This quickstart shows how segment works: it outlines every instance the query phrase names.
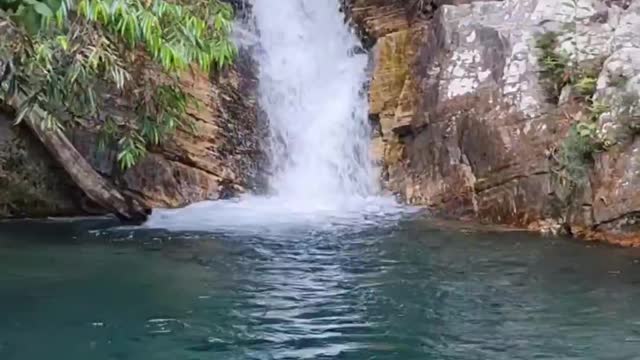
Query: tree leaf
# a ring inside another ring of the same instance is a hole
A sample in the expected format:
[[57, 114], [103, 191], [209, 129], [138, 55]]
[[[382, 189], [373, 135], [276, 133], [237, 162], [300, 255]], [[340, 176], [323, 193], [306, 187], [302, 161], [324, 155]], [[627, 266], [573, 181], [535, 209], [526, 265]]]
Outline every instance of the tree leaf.
[[39, 14], [45, 17], [49, 17], [53, 16], [53, 12], [49, 7], [49, 6], [42, 2], [36, 2], [33, 6], [34, 10]]

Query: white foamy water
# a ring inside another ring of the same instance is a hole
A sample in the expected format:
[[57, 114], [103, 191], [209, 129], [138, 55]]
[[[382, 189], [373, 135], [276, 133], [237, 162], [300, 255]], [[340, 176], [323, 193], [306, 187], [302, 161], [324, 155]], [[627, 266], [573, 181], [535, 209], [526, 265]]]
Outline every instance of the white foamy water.
[[323, 207], [334, 207], [347, 197], [364, 197], [377, 194], [377, 183], [368, 154], [370, 134], [367, 118], [367, 103], [363, 86], [367, 78], [366, 70], [368, 58], [365, 54], [354, 54], [353, 50], [360, 46], [360, 42], [344, 22], [343, 16], [339, 11], [337, 0], [256, 0], [254, 6], [256, 22], [263, 51], [257, 56], [260, 66], [260, 88], [261, 104], [268, 116], [271, 131], [270, 146], [273, 175], [270, 186], [273, 194]]
[[253, 54], [259, 66], [259, 95], [260, 105], [267, 115], [269, 124], [269, 138], [265, 145], [269, 156], [270, 171], [268, 196], [246, 196], [236, 200], [199, 203], [180, 210], [157, 210], [146, 226], [185, 230], [240, 229], [253, 226], [276, 226], [280, 224], [301, 223], [346, 222], [363, 221], [375, 215], [397, 212], [399, 208], [392, 199], [380, 197], [377, 174], [369, 157], [370, 129], [367, 116], [368, 111], [364, 85], [367, 80], [367, 55], [357, 51], [360, 46], [359, 40], [344, 21], [344, 16], [339, 10], [338, 0], [253, 0], [253, 34], [242, 33], [244, 38], [258, 43]]

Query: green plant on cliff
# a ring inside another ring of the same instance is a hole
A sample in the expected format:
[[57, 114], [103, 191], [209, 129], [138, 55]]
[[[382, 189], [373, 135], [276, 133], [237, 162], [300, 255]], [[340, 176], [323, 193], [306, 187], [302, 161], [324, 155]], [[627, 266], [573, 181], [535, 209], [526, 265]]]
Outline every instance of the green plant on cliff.
[[580, 95], [586, 98], [592, 97], [596, 90], [597, 78], [589, 74], [582, 74], [578, 79], [574, 85], [575, 88]]
[[559, 150], [557, 159], [559, 167], [556, 171], [562, 185], [574, 187], [573, 186], [582, 184], [586, 181], [588, 173], [587, 172], [590, 165], [593, 161], [593, 155], [595, 151], [593, 140], [596, 130], [593, 124], [579, 123], [573, 125]]
[[558, 183], [564, 188], [568, 189], [570, 193], [587, 182], [589, 169], [591, 168], [596, 153], [607, 149], [607, 144], [598, 133], [597, 122], [601, 115], [609, 111], [610, 107], [604, 103], [595, 101], [587, 109], [588, 115], [579, 120], [572, 125], [566, 137], [554, 153], [554, 166], [552, 166], [552, 171]]
[[536, 41], [536, 47], [538, 51], [538, 57], [540, 68], [540, 79], [543, 87], [549, 95], [550, 100], [557, 103], [563, 90], [566, 86], [572, 86], [572, 96], [589, 103], [595, 92], [597, 81], [604, 59], [598, 59], [598, 55], [588, 48], [579, 44], [579, 38], [588, 38], [588, 32], [581, 31], [579, 25], [579, 11], [587, 13], [592, 9], [586, 6], [582, 6], [578, 0], [565, 0], [561, 4], [568, 12], [568, 20], [564, 25], [563, 30], [559, 32], [550, 31], [539, 36]]
[[576, 93], [577, 97], [585, 101], [589, 102], [595, 92], [597, 83], [597, 79], [602, 66], [602, 61], [593, 60], [590, 64], [579, 65], [574, 61], [569, 53], [563, 50], [558, 50], [558, 38], [559, 34], [554, 32], [549, 32], [540, 36], [536, 42], [536, 46], [539, 52], [540, 80], [543, 87], [553, 102], [557, 103], [565, 86], [572, 86]]
[[634, 139], [640, 134], [640, 113], [635, 110], [640, 107], [637, 94], [627, 95], [624, 88], [628, 80], [622, 76], [611, 80], [609, 85], [615, 87], [622, 96], [607, 96], [601, 99], [595, 96], [598, 80], [604, 64], [604, 59], [598, 56], [597, 50], [590, 50], [588, 45], [580, 46], [578, 39], [589, 40], [589, 34], [580, 32], [579, 12], [583, 11], [586, 16], [594, 10], [590, 7], [581, 7], [579, 0], [569, 0], [562, 3], [570, 12], [571, 21], [566, 23], [562, 33], [548, 32], [537, 38], [536, 46], [539, 52], [540, 80], [552, 99], [558, 100], [563, 89], [569, 88], [569, 106], [562, 108], [578, 115], [567, 115], [567, 120], [571, 122], [571, 126], [563, 142], [551, 151], [551, 169], [554, 179], [560, 186], [561, 190], [558, 194], [561, 199], [570, 200], [588, 184], [588, 178], [597, 154]]
[[591, 105], [588, 108], [589, 113], [589, 117], [588, 117], [590, 122], [597, 122], [600, 117], [604, 114], [611, 110], [611, 106], [606, 103], [602, 101], [593, 101]]
[[[156, 145], [178, 128], [190, 128], [184, 117], [188, 107], [198, 105], [180, 86], [180, 77], [183, 72], [196, 68], [208, 73], [212, 67], [220, 68], [231, 63], [236, 51], [229, 38], [233, 13], [230, 6], [217, 0], [181, 0], [175, 1], [153, 0], [63, 0], [56, 5], [55, 0], [46, 0], [52, 2], [45, 9], [40, 1], [34, 7], [38, 19], [17, 16], [26, 8], [4, 9], [0, 15], [0, 58], [10, 64], [11, 75], [3, 84], [2, 100], [8, 103], [18, 97], [20, 106], [16, 111], [16, 122], [36, 111], [43, 115], [42, 127], [65, 129], [81, 124], [98, 132], [102, 146], [110, 144], [117, 147], [117, 159], [123, 170], [132, 167], [146, 152], [148, 147]], [[31, 6], [36, 0], [11, 0]]]
[[536, 42], [536, 47], [539, 51], [538, 60], [539, 58], [541, 84], [552, 100], [556, 103], [564, 86], [571, 82], [573, 74], [570, 57], [566, 52], [556, 50], [558, 43], [558, 33], [554, 32], [548, 32], [541, 35]]

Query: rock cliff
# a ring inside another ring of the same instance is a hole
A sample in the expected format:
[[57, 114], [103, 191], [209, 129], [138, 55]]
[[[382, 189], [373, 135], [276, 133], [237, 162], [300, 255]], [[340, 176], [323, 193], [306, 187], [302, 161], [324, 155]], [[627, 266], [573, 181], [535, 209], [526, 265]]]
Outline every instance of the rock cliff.
[[[587, 239], [603, 240], [624, 245], [640, 245], [640, 233], [635, 225], [640, 211], [639, 140], [636, 129], [640, 74], [640, 1], [579, 0], [566, 2], [551, 0], [447, 1], [348, 0], [344, 2], [345, 10], [371, 48], [375, 63], [370, 86], [370, 116], [380, 129], [374, 144], [385, 170], [384, 180], [388, 188], [409, 203], [428, 205], [438, 213], [542, 231], [565, 232]], [[558, 65], [546, 59], [540, 40], [553, 37], [550, 51], [563, 61], [563, 66], [575, 66], [575, 73], [560, 74], [558, 94], [550, 94], [548, 80], [544, 75]], [[586, 84], [594, 84], [588, 96], [579, 96]], [[591, 78], [582, 69], [596, 69]]]

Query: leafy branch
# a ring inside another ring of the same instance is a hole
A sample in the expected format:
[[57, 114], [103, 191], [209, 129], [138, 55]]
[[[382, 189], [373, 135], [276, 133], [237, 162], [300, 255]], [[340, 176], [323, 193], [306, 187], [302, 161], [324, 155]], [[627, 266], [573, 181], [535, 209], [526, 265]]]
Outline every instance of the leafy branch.
[[[194, 66], [206, 72], [229, 65], [237, 53], [229, 38], [233, 13], [231, 7], [217, 0], [153, 1], [125, 0], [49, 0], [52, 4], [30, 0], [12, 0], [17, 5], [0, 12], [0, 58], [11, 63], [12, 70], [9, 79], [3, 83], [0, 97], [5, 102], [16, 95], [25, 100], [17, 111], [16, 121], [20, 122], [35, 108], [41, 109], [44, 115], [43, 127], [61, 130], [89, 121], [99, 134], [99, 145], [105, 149], [110, 143], [118, 148], [117, 160], [124, 171], [144, 156], [149, 147], [157, 145], [178, 128], [190, 129], [185, 116], [188, 107], [194, 105], [195, 100], [181, 89], [180, 74]], [[29, 13], [35, 13], [37, 18], [24, 17]]]

